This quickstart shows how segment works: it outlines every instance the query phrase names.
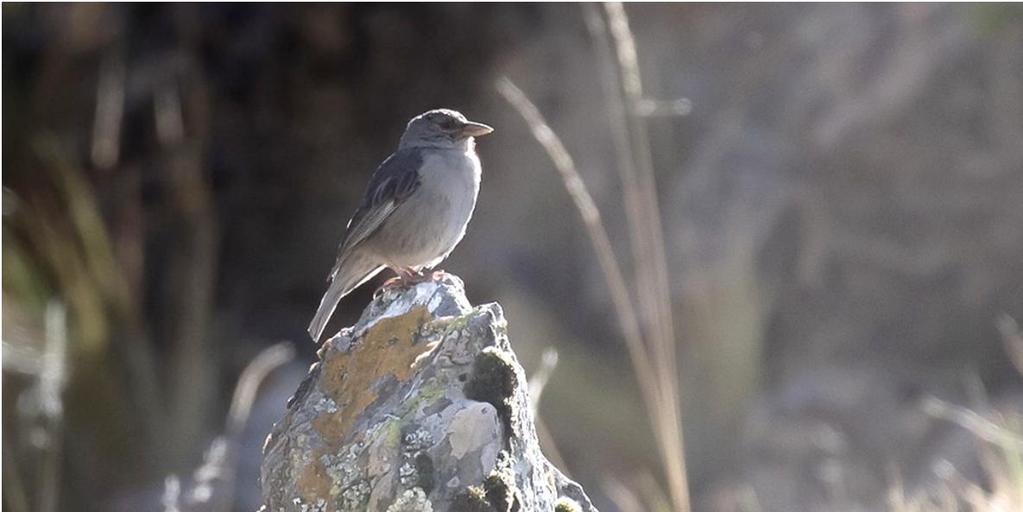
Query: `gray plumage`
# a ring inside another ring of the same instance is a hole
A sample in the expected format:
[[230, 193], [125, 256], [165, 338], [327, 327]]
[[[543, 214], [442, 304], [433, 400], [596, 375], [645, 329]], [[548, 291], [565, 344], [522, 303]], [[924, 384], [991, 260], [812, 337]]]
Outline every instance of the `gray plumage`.
[[317, 342], [340, 299], [388, 266], [404, 278], [416, 276], [424, 269], [431, 269], [447, 257], [463, 236], [474, 209], [480, 183], [481, 165], [475, 150], [474, 138], [492, 132], [490, 126], [470, 121], [454, 110], [438, 109], [417, 116], [409, 122], [396, 150], [374, 172], [360, 205], [351, 219], [339, 248], [338, 257], [329, 277], [330, 284], [307, 330]]

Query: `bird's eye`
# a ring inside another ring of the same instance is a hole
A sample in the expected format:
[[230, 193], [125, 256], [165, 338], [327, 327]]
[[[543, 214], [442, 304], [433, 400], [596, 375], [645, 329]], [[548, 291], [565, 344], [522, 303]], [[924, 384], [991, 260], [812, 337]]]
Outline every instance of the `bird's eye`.
[[450, 130], [455, 128], [456, 122], [453, 118], [448, 118], [441, 121], [440, 124], [441, 127], [446, 130]]

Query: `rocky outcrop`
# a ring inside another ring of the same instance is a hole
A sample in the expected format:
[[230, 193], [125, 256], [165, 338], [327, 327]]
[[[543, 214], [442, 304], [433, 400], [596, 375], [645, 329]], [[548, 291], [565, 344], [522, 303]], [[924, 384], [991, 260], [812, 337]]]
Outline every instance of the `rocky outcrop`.
[[440, 279], [410, 286], [384, 288], [366, 309], [358, 322], [327, 341], [318, 353], [319, 358], [290, 401], [285, 415], [276, 425], [265, 443], [261, 482], [265, 510], [276, 511], [596, 511], [579, 485], [567, 478], [545, 458], [538, 445], [524, 372], [510, 346], [502, 310], [496, 303], [472, 307], [465, 296], [462, 282], [449, 274]]

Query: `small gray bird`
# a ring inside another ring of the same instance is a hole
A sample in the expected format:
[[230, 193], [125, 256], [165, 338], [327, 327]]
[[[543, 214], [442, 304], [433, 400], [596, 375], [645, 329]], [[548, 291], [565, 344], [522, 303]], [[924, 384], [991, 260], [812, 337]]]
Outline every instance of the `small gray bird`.
[[317, 342], [340, 299], [388, 266], [403, 280], [423, 279], [422, 270], [432, 268], [445, 259], [462, 238], [474, 209], [481, 179], [481, 164], [475, 150], [474, 138], [491, 133], [493, 129], [485, 124], [469, 121], [458, 111], [438, 108], [419, 115], [409, 122], [396, 150], [374, 172], [360, 205], [349, 222], [334, 266], [329, 277], [330, 284], [308, 328], [309, 335]]

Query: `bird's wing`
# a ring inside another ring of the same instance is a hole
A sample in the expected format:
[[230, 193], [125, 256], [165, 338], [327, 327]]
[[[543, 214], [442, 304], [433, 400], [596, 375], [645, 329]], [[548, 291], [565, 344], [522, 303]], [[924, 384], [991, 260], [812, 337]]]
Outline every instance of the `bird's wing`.
[[363, 200], [348, 224], [346, 233], [339, 247], [338, 258], [330, 275], [330, 280], [335, 277], [343, 262], [350, 253], [377, 230], [384, 222], [421, 184], [419, 171], [423, 159], [420, 151], [413, 148], [399, 150], [386, 159], [375, 171], [364, 195]]

